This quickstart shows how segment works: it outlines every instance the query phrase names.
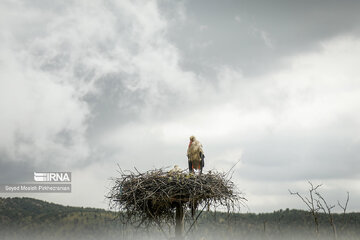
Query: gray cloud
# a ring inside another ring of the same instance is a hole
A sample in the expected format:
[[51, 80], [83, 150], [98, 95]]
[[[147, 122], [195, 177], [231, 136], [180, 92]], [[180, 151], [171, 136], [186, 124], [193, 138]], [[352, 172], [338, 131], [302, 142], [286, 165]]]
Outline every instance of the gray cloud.
[[99, 81], [96, 85], [98, 92], [97, 94], [88, 94], [85, 98], [91, 109], [94, 114], [89, 123], [89, 136], [96, 136], [104, 131], [111, 131], [111, 128], [115, 126], [125, 124], [129, 122], [133, 122], [138, 120], [141, 109], [145, 106], [146, 90], [140, 90], [132, 91], [128, 89], [122, 78], [127, 76], [116, 75], [112, 76], [105, 76], [104, 80]]
[[340, 137], [341, 139], [329, 137], [324, 133], [320, 134], [305, 135], [309, 133], [289, 135], [287, 136], [266, 136], [262, 139], [258, 139], [255, 143], [245, 143], [241, 146], [246, 149], [243, 155], [243, 166], [238, 171], [239, 176], [257, 181], [261, 179], [265, 181], [296, 181], [316, 179], [322, 179], [325, 181], [328, 179], [351, 179], [359, 176], [357, 169], [360, 167], [358, 153], [359, 143], [351, 143], [351, 138], [347, 139]]
[[359, 35], [359, 16], [357, 12], [360, 7], [358, 1], [281, 1], [225, 1], [220, 4], [216, 1], [185, 1], [187, 18], [171, 25], [169, 32], [170, 39], [183, 51], [183, 66], [194, 71], [198, 71], [210, 77], [213, 73], [212, 69], [222, 65], [228, 65], [240, 67], [246, 76], [259, 75], [282, 67], [281, 58], [307, 51], [319, 50], [319, 43], [327, 39], [346, 33]]
[[32, 181], [33, 173], [35, 168], [29, 164], [28, 159], [22, 159], [22, 161], [13, 162], [15, 161], [9, 161], [5, 155], [1, 155], [0, 160], [0, 182], [3, 184], [21, 183], [26, 182]]
[[[2, 26], [0, 53], [1, 77], [0, 86], [0, 110], [3, 116], [0, 121], [1, 182], [16, 181], [15, 175], [24, 175], [35, 170], [66, 170], [74, 172], [74, 195], [59, 197], [57, 201], [67, 204], [85, 205], [91, 197], [91, 206], [104, 206], [103, 200], [106, 178], [116, 174], [117, 162], [124, 170], [136, 167], [141, 170], [177, 164], [186, 169], [186, 148], [189, 135], [196, 134], [205, 147], [207, 169], [227, 170], [240, 158], [234, 177], [249, 194], [254, 211], [273, 210], [261, 199], [272, 200], [271, 207], [278, 208], [287, 201], [287, 189], [309, 179], [327, 182], [338, 189], [333, 191], [331, 196], [343, 190], [333, 182], [344, 180], [355, 192], [357, 188], [358, 170], [360, 116], [354, 109], [358, 108], [360, 87], [356, 79], [359, 52], [357, 2], [317, 1], [306, 2], [288, 1], [271, 2], [231, 1], [222, 4], [206, 1], [181, 1], [176, 3], [168, 1], [150, 1], [146, 3], [134, 1], [95, 1], [87, 4], [76, 1], [66, 4], [37, 1], [30, 5], [25, 3], [2, 2], [0, 20]], [[41, 196], [53, 200], [54, 196]]]

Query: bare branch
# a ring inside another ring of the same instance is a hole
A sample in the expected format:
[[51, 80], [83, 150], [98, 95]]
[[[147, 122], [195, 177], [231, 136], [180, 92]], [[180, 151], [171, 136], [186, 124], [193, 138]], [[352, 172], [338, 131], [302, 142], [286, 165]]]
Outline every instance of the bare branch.
[[331, 210], [336, 206], [334, 205], [329, 205], [327, 202], [320, 193], [316, 191], [315, 194], [318, 196], [319, 200], [317, 200], [317, 204], [321, 210], [322, 209], [324, 212], [324, 213], [328, 215], [330, 224], [333, 230], [334, 238], [336, 240], [337, 238], [337, 233], [336, 228]]
[[314, 186], [309, 180], [308, 182], [310, 186], [309, 193], [309, 197], [304, 197], [300, 194], [297, 192], [293, 192], [289, 190], [290, 194], [292, 195], [296, 195], [305, 203], [308, 208], [309, 211], [313, 217], [314, 222], [315, 226], [315, 231], [318, 237], [319, 231], [318, 212], [320, 208], [317, 202], [317, 200], [314, 200], [314, 193], [321, 185], [321, 184], [314, 187]]
[[297, 195], [307, 206], [310, 211], [312, 210], [312, 208], [310, 204], [308, 203], [310, 202], [307, 197], [305, 197], [301, 196], [298, 192], [293, 192], [290, 190], [288, 190], [291, 195]]
[[347, 192], [347, 198], [344, 206], [342, 205], [341, 204], [338, 200], [338, 203], [339, 207], [343, 210], [343, 214], [347, 213], [346, 212], [349, 200], [349, 192]]

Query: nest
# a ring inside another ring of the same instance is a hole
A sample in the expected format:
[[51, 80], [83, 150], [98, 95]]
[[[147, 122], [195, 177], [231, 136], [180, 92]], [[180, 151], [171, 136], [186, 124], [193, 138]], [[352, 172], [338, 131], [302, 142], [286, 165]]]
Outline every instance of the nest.
[[162, 169], [155, 169], [144, 173], [128, 171], [124, 172], [120, 170], [121, 177], [114, 179], [114, 185], [107, 197], [110, 201], [110, 207], [121, 212], [123, 217], [128, 221], [138, 219], [142, 224], [146, 221], [155, 221], [158, 223], [162, 221], [173, 221], [176, 207], [180, 206], [195, 209], [199, 206], [211, 206], [215, 207], [222, 206], [226, 206], [228, 211], [237, 209], [245, 199], [241, 195], [241, 193], [237, 191], [235, 186], [226, 173], [214, 172], [210, 172], [200, 175], [189, 174], [184, 171], [166, 171]]

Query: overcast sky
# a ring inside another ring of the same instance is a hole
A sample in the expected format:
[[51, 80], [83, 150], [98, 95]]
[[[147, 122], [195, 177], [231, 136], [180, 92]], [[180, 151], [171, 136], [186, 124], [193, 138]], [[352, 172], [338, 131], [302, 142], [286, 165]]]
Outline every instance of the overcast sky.
[[288, 189], [306, 193], [308, 180], [316, 184], [323, 184], [321, 191], [331, 204], [346, 200], [346, 191], [350, 192], [349, 210], [360, 212], [360, 2], [327, 0], [297, 1], [208, 1], [169, 1], [98, 0], [90, 1], [4, 0], [0, 4], [0, 183], [12, 183], [32, 181], [33, 171], [72, 171], [73, 192], [69, 194], [0, 194], [0, 196], [28, 196], [68, 205], [108, 208], [104, 196], [111, 185], [109, 178], [117, 176], [117, 168], [146, 170], [177, 165], [185, 169], [187, 165], [186, 151], [190, 135], [195, 135], [205, 147], [205, 171], [213, 169], [226, 172], [238, 160], [233, 179], [248, 200], [248, 208], [243, 211], [259, 212], [290, 208], [305, 208], [298, 198], [289, 195]]

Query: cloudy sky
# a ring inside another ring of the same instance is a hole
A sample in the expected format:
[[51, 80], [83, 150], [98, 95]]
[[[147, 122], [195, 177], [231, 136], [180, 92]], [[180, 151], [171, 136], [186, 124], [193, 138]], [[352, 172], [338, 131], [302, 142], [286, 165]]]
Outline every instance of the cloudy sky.
[[195, 135], [202, 142], [206, 156], [205, 170], [215, 169], [226, 172], [240, 158], [240, 163], [236, 166], [233, 179], [248, 200], [248, 208], [243, 211], [259, 212], [290, 208], [305, 208], [300, 200], [288, 194], [288, 189], [306, 193], [308, 179], [315, 184], [323, 184], [321, 191], [329, 202], [335, 204], [346, 199], [346, 191], [350, 192], [349, 210], [360, 212], [360, 2], [327, 0], [297, 1], [240, 0], [236, 1], [183, 0], [173, 1], [94, 0], [90, 1], [4, 0], [0, 5], [0, 184], [32, 181], [33, 171], [72, 171], [73, 192], [69, 194], [0, 194], [0, 196], [28, 196], [68, 205], [108, 208], [104, 196], [111, 185], [109, 178], [117, 176], [118, 163], [123, 170], [136, 168], [142, 171], [179, 164], [183, 169], [187, 167], [186, 151], [189, 135]]

